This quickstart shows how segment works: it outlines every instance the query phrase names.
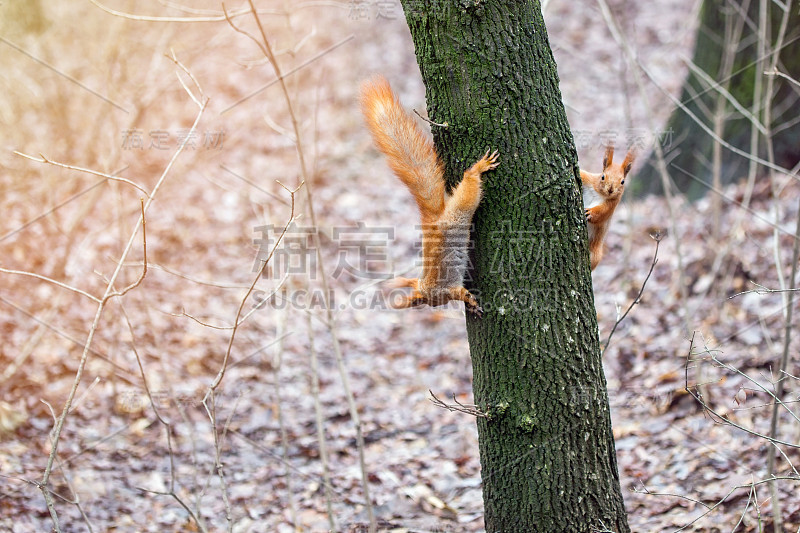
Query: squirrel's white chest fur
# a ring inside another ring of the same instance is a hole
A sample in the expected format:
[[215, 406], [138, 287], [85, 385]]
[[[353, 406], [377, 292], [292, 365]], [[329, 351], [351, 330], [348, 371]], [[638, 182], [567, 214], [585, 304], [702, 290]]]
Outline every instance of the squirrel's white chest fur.
[[[592, 187], [583, 186], [582, 188], [584, 209], [589, 209], [601, 204], [604, 200], [602, 196]], [[587, 228], [588, 234], [588, 238], [590, 242], [594, 240], [596, 229], [594, 224], [588, 222]]]
[[592, 187], [583, 186], [582, 188], [584, 209], [588, 209], [597, 206], [603, 202], [603, 197]]

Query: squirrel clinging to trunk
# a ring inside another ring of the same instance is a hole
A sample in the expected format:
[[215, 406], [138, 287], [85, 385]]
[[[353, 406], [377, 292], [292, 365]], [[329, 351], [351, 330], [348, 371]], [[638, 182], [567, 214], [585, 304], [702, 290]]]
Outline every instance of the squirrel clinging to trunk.
[[625, 179], [630, 171], [635, 158], [635, 153], [633, 149], [629, 151], [620, 165], [613, 164], [613, 158], [614, 150], [613, 146], [607, 146], [603, 162], [603, 171], [599, 174], [594, 174], [580, 170], [580, 175], [583, 187], [583, 199], [588, 230], [591, 271], [596, 268], [604, 254], [604, 241], [612, 215], [620, 201], [624, 191]]
[[396, 287], [410, 287], [413, 293], [392, 304], [396, 309], [423, 305], [440, 306], [452, 300], [464, 300], [467, 311], [480, 316], [482, 311], [476, 299], [463, 285], [467, 264], [467, 251], [470, 224], [481, 198], [481, 177], [483, 173], [496, 168], [499, 164], [497, 151], [486, 154], [465, 171], [462, 180], [448, 196], [446, 192], [443, 166], [430, 139], [421, 131], [413, 117], [403, 109], [386, 79], [381, 76], [376, 76], [363, 83], [361, 90], [361, 104], [366, 123], [379, 150], [384, 153], [391, 168], [412, 194], [419, 208], [422, 224], [423, 270], [420, 278], [398, 278], [394, 280]]

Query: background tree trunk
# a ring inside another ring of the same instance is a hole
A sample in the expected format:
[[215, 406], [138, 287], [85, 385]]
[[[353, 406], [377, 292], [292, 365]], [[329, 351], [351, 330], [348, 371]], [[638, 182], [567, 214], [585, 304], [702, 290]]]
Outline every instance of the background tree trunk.
[[561, 99], [555, 65], [538, 2], [461, 0], [402, 0], [425, 85], [430, 119], [447, 127], [433, 126], [434, 140], [445, 167], [449, 186], [458, 182], [464, 170], [490, 148], [500, 150], [500, 168], [484, 177], [484, 199], [475, 217], [474, 256], [470, 287], [485, 310], [483, 319], [466, 319], [474, 372], [475, 403], [490, 416], [477, 419], [487, 532], [629, 532], [620, 489], [605, 380], [602, 369], [575, 148]]
[[[784, 12], [775, 2], [766, 2], [766, 20], [761, 20], [759, 13], [761, 0], [744, 0], [733, 5], [729, 0], [704, 0], [700, 12], [700, 19], [692, 62], [709, 78], [726, 88], [744, 109], [753, 112], [757, 73], [766, 69], [766, 58], [758, 52], [758, 25], [765, 24], [768, 50], [775, 45]], [[684, 109], [676, 108], [664, 129], [666, 140], [673, 140], [664, 149], [670, 175], [678, 190], [694, 199], [706, 193], [711, 182], [714, 140]], [[714, 115], [721, 112], [722, 126], [718, 133], [725, 141], [746, 152], [750, 151], [751, 122], [702, 77], [690, 70], [682, 90], [680, 101], [711, 130], [715, 130]], [[776, 164], [790, 169], [800, 161], [800, 118], [797, 113], [799, 88], [784, 78], [775, 78], [772, 96], [773, 113], [768, 127], [772, 133]], [[787, 30], [779, 56], [778, 70], [800, 80], [800, 13], [796, 1], [787, 0], [790, 10]], [[748, 159], [726, 148], [721, 149], [720, 181], [723, 185], [748, 176]], [[661, 181], [657, 170], [655, 156], [653, 154], [631, 182], [629, 193], [661, 192]], [[763, 159], [768, 159], [763, 141], [758, 146], [758, 155]], [[755, 114], [761, 118], [762, 105], [755, 106]], [[762, 78], [762, 88], [767, 85]]]

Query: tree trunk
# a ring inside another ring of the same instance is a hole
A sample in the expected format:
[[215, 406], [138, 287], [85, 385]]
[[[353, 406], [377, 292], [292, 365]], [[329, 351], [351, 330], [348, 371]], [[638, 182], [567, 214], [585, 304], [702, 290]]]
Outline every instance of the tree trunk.
[[[693, 114], [703, 122], [709, 131], [714, 131], [715, 114], [722, 113], [721, 137], [736, 148], [750, 153], [751, 121], [709, 84], [709, 78], [729, 91], [733, 98], [747, 111], [751, 111], [762, 120], [762, 105], [753, 106], [757, 72], [761, 76], [760, 87], [766, 88], [766, 77], [763, 73], [769, 66], [769, 57], [758, 52], [758, 25], [764, 23], [768, 51], [776, 45], [784, 12], [776, 2], [767, 1], [765, 21], [760, 18], [761, 0], [747, 0], [734, 6], [729, 0], [704, 0], [700, 13], [700, 21], [692, 61], [706, 76], [690, 72], [684, 84], [680, 100], [687, 110], [676, 108], [664, 129], [662, 140], [670, 175], [678, 190], [694, 199], [705, 194], [711, 184], [713, 153], [716, 141], [689, 114]], [[800, 122], [797, 111], [799, 97], [797, 86], [779, 76], [773, 80], [774, 86], [771, 97], [773, 112], [766, 127], [771, 130], [776, 164], [789, 169], [800, 161]], [[796, 79], [800, 79], [800, 14], [796, 1], [788, 0], [790, 13], [777, 70]], [[723, 146], [720, 155], [720, 182], [724, 184], [745, 178], [748, 174], [748, 159]], [[661, 183], [654, 154], [630, 182], [629, 193], [661, 192]], [[767, 161], [768, 155], [762, 138], [755, 154]]]
[[605, 380], [602, 369], [576, 152], [561, 99], [555, 65], [538, 2], [511, 0], [402, 0], [427, 93], [430, 120], [447, 126], [432, 126], [435, 143], [446, 168], [448, 186], [457, 183], [465, 169], [489, 148], [500, 151], [500, 168], [484, 176], [484, 198], [474, 218], [474, 250], [469, 287], [485, 310], [482, 318], [468, 317], [467, 327], [474, 372], [474, 401], [489, 417], [478, 419], [479, 440], [487, 532], [629, 532], [620, 489]]

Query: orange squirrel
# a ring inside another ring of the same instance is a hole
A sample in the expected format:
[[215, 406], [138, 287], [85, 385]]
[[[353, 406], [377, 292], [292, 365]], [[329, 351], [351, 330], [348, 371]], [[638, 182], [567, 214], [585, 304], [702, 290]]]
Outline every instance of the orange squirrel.
[[418, 204], [422, 222], [423, 270], [420, 278], [395, 278], [395, 287], [412, 287], [412, 293], [398, 302], [393, 302], [395, 308], [407, 308], [421, 305], [440, 306], [452, 300], [464, 301], [467, 310], [479, 316], [483, 313], [475, 298], [463, 285], [467, 262], [467, 250], [470, 223], [481, 198], [481, 174], [499, 166], [497, 152], [488, 152], [465, 172], [462, 180], [448, 196], [445, 191], [444, 168], [431, 141], [421, 131], [413, 117], [403, 109], [385, 77], [376, 76], [361, 85], [361, 104], [366, 123], [379, 150], [384, 153], [392, 170], [408, 188]]
[[632, 148], [620, 165], [613, 165], [614, 146], [607, 146], [603, 162], [603, 171], [599, 174], [594, 174], [581, 170], [580, 175], [582, 183], [583, 199], [588, 227], [591, 270], [596, 268], [604, 254], [604, 240], [612, 216], [621, 199], [624, 189], [625, 179], [631, 168], [635, 158], [635, 153]]

